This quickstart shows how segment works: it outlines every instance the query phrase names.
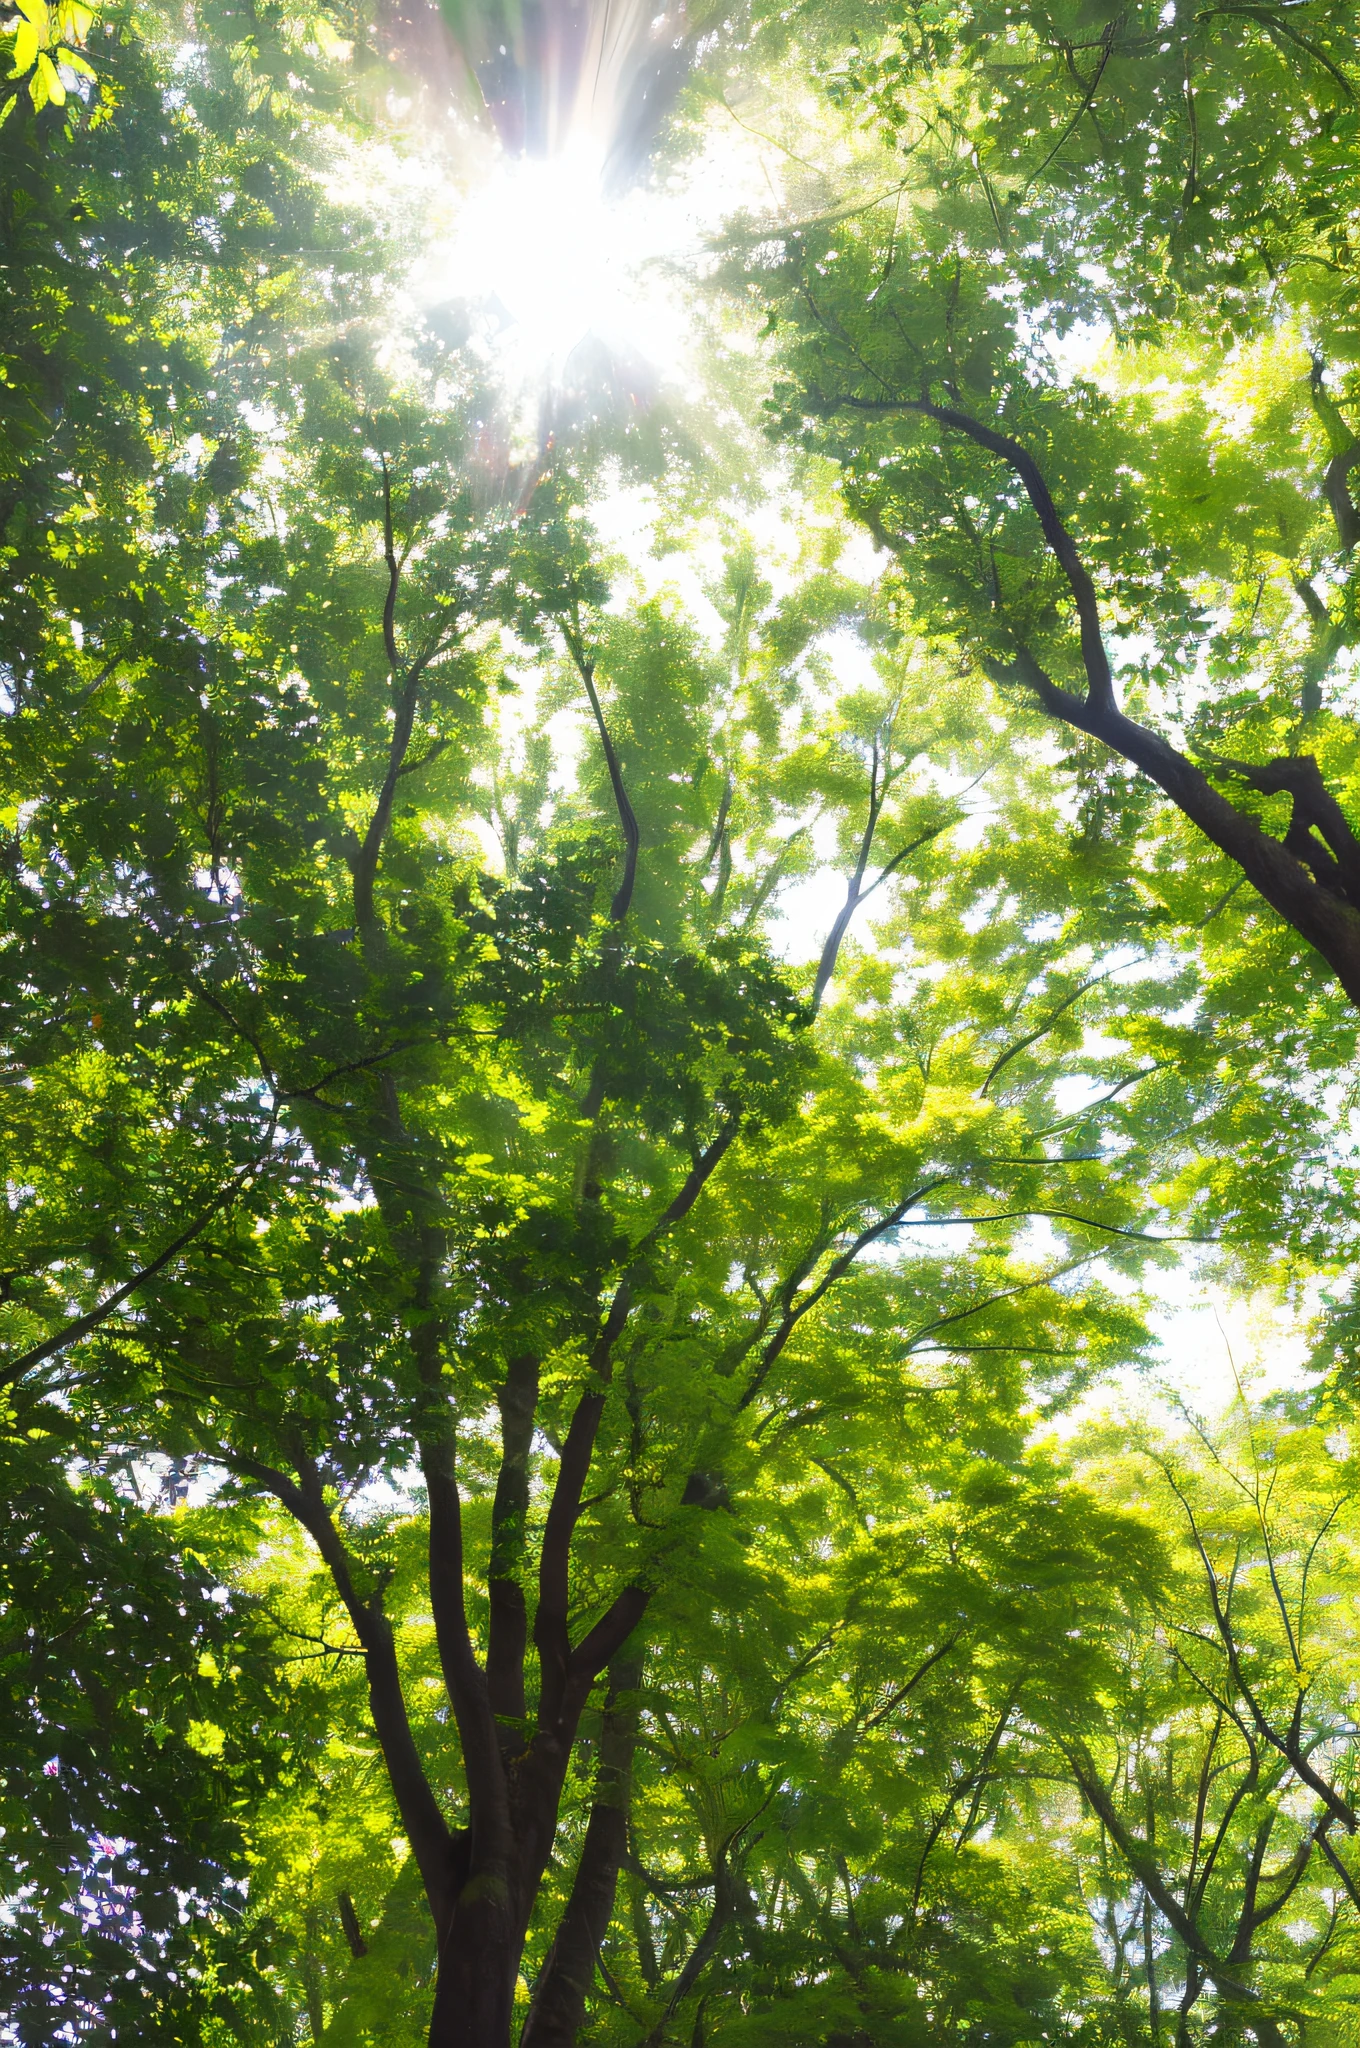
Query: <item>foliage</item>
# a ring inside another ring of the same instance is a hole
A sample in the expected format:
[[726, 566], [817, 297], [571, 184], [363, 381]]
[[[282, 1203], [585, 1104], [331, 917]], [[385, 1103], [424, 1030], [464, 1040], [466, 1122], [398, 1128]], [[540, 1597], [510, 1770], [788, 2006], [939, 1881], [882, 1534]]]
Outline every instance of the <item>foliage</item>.
[[308, 1770], [310, 1748], [323, 1725], [319, 1702], [301, 1691], [286, 1697], [277, 1680], [272, 1634], [255, 1607], [224, 1584], [252, 1531], [228, 1529], [217, 1516], [151, 1513], [106, 1479], [77, 1480], [62, 1467], [70, 1440], [36, 1431], [5, 1443], [5, 1484], [10, 1516], [1, 1600], [5, 1772], [0, 1797], [8, 1892], [4, 1946], [6, 2037], [26, 2043], [63, 2040], [94, 2023], [115, 2039], [178, 2042], [224, 2004], [247, 2000], [270, 2038], [269, 2016], [279, 2012], [267, 1923], [245, 1915], [242, 1852], [248, 1814], [262, 1797], [286, 1797]]
[[[832, 143], [800, 219], [745, 224], [725, 276], [768, 315], [773, 425], [802, 466], [758, 487], [666, 421], [626, 426], [587, 390], [519, 452], [494, 375], [495, 308], [394, 317], [403, 241], [337, 174], [374, 112], [372, 24], [146, 10], [84, 18], [89, 92], [6, 100], [2, 552], [3, 1387], [6, 2024], [14, 2037], [508, 2044], [1133, 2042], [1219, 2038], [1336, 2039], [1352, 2001], [1354, 1490], [1344, 1410], [1246, 1409], [1225, 1430], [1043, 1432], [1106, 1375], [1153, 1359], [1146, 1297], [1190, 1246], [1252, 1281], [1338, 1280], [1353, 1256], [1355, 1189], [1342, 1104], [1354, 1047], [1343, 811], [1351, 793], [1348, 287], [1299, 284], [1321, 253], [1347, 276], [1339, 181], [1321, 211], [1281, 189], [1281, 136], [1311, 155], [1350, 131], [1338, 26], [1198, 18], [1152, 52], [1141, 16], [1105, 23], [1085, 74], [1080, 23], [947, 15], [745, 24], [753, 46], [816, 55], [825, 102], [775, 110]], [[656, 550], [612, 557], [595, 530], [611, 487], [654, 464]], [[846, 573], [847, 510], [893, 558], [873, 585]], [[1081, 723], [1108, 635], [1125, 695]], [[1123, 767], [1155, 761], [1170, 808]], [[42, 53], [15, 27], [14, 79]]]
[[[835, 457], [851, 506], [896, 558], [917, 619], [954, 639], [1018, 698], [1062, 722], [1087, 855], [1098, 844], [1155, 879], [1182, 931], [1209, 925], [1232, 1010], [1254, 989], [1263, 1029], [1301, 1030], [1329, 1065], [1339, 1056], [1330, 998], [1306, 947], [1318, 952], [1355, 1005], [1355, 884], [1346, 808], [1354, 799], [1352, 555], [1359, 529], [1347, 479], [1354, 469], [1352, 267], [1331, 212], [1346, 188], [1331, 172], [1333, 137], [1348, 134], [1355, 94], [1330, 15], [1318, 8], [1309, 36], [1281, 11], [1167, 22], [1157, 47], [1137, 14], [1085, 31], [1061, 13], [1007, 26], [985, 14], [889, 19], [877, 52], [826, 23], [828, 171], [803, 179], [787, 215], [747, 222], [730, 255], [729, 278], [766, 311], [774, 358], [771, 423], [785, 437]], [[1171, 797], [1172, 812], [1128, 768]]]

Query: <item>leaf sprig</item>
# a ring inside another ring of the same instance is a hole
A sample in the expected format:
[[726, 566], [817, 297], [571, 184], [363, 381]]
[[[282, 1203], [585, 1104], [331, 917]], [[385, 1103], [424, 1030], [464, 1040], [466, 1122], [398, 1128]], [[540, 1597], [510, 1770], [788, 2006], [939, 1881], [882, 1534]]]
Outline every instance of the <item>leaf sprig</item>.
[[97, 74], [79, 47], [86, 43], [95, 11], [80, 0], [59, 0], [54, 8], [44, 0], [17, 0], [18, 13], [5, 23], [3, 33], [9, 44], [10, 67], [4, 84], [17, 82], [0, 103], [0, 125], [4, 122], [26, 94], [35, 113], [47, 105], [64, 106], [78, 76], [94, 81]]

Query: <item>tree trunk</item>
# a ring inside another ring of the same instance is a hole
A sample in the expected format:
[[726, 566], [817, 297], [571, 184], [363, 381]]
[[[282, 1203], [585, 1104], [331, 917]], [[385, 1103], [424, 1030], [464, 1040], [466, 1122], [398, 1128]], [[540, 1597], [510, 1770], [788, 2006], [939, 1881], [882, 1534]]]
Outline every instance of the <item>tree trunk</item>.
[[564, 1780], [583, 1700], [572, 1699], [563, 1737], [539, 1735], [517, 1761], [504, 1791], [510, 1812], [505, 1838], [493, 1827], [479, 1855], [475, 1829], [464, 1839], [468, 1847], [446, 1933], [441, 1930], [429, 2048], [510, 2048], [516, 1982], [530, 1919], [552, 1851]]
[[511, 2048], [515, 1988], [522, 1942], [506, 1902], [493, 1899], [473, 1878], [458, 1903], [450, 1929], [440, 1945], [435, 1994], [429, 2034], [429, 2048]]
[[641, 1679], [641, 1658], [635, 1657], [614, 1664], [601, 1729], [600, 1760], [595, 1797], [570, 1898], [543, 1966], [519, 2048], [572, 2048], [583, 2020], [599, 1954], [612, 1915], [619, 1871], [626, 1851], [631, 1770], [638, 1723], [636, 1691]]

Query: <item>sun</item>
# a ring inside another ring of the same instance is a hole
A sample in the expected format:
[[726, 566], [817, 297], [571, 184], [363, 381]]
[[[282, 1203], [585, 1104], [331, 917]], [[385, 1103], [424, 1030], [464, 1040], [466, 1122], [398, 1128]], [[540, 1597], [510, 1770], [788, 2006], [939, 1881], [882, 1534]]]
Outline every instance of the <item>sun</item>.
[[589, 335], [638, 344], [652, 324], [649, 305], [656, 288], [642, 273], [657, 238], [635, 193], [612, 199], [602, 191], [601, 164], [594, 152], [582, 146], [549, 158], [505, 156], [466, 201], [446, 256], [445, 278], [452, 297], [488, 303], [503, 322], [501, 343], [506, 359], [529, 381], [553, 380], [575, 347]]
[[693, 382], [692, 284], [723, 221], [738, 207], [768, 204], [772, 169], [752, 139], [718, 123], [684, 172], [656, 173], [623, 185], [608, 172], [609, 146], [592, 125], [584, 123], [551, 155], [498, 151], [463, 184], [447, 230], [427, 252], [420, 271], [427, 303], [452, 300], [489, 307], [496, 323], [495, 352], [501, 377], [524, 392], [548, 390], [560, 382], [572, 352], [590, 336], [620, 359], [643, 364], [663, 383], [682, 388]]

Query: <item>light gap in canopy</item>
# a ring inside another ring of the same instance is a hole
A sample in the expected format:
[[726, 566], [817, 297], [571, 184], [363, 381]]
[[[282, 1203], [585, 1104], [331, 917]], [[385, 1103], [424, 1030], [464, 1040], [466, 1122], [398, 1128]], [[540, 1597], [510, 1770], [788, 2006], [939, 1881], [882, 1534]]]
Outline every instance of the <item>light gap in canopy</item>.
[[[682, 171], [659, 170], [652, 155], [657, 133], [690, 67], [695, 28], [682, 17], [614, 0], [553, 0], [509, 13], [480, 0], [444, 34], [489, 116], [468, 146], [442, 230], [430, 237], [410, 284], [416, 306], [429, 313], [457, 306], [478, 311], [481, 343], [524, 417], [564, 412], [573, 420], [646, 414], [661, 384], [694, 389], [683, 273], [703, 260], [705, 243], [737, 206], [769, 199], [771, 170], [757, 141], [717, 121]], [[407, 53], [408, 63], [439, 71], [432, 47]]]

